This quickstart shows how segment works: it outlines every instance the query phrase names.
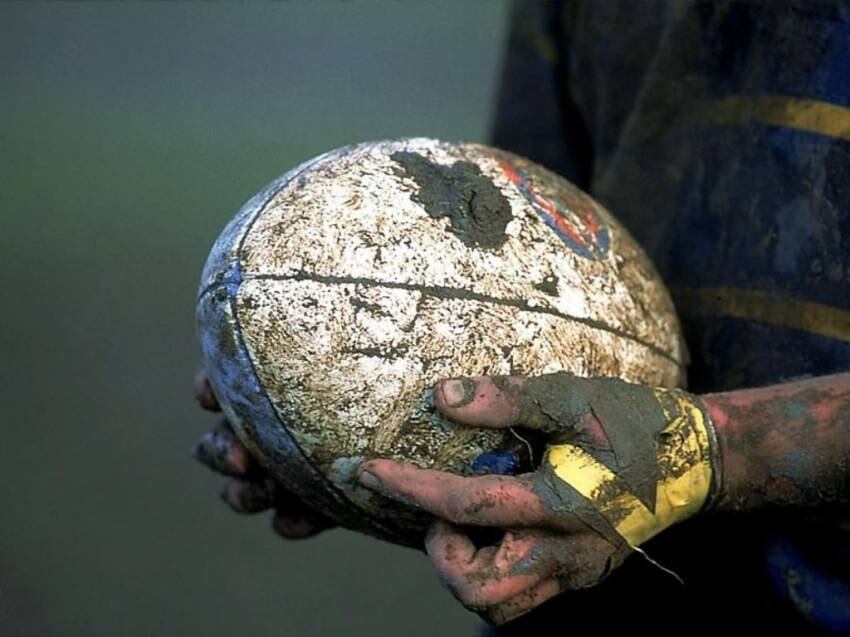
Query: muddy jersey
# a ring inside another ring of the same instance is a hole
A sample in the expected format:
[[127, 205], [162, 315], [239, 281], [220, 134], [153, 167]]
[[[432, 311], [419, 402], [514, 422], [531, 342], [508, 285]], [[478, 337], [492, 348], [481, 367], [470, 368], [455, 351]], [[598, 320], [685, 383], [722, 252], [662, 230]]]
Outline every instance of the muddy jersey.
[[[690, 352], [689, 388], [710, 393], [850, 370], [850, 3], [806, 1], [790, 2], [603, 1], [595, 2], [516, 2], [495, 120], [494, 143], [531, 158], [570, 177], [608, 207], [643, 244], [669, 286], [683, 322]], [[573, 617], [576, 627], [590, 620], [607, 627], [644, 628], [657, 634], [743, 625], [809, 632], [825, 629], [850, 631], [850, 534], [821, 512], [703, 517], [666, 532], [645, 547], [657, 560], [683, 576], [685, 586], [635, 556], [597, 589], [564, 595], [503, 631], [521, 633]]]

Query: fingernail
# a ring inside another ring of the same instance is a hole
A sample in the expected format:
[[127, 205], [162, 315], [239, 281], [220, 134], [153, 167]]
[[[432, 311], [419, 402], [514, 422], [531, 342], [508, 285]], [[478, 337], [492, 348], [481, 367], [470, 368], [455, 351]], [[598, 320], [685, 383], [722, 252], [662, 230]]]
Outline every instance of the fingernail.
[[380, 479], [374, 474], [365, 470], [360, 472], [359, 477], [360, 484], [369, 489], [379, 491], [383, 491], [383, 485]]
[[471, 403], [475, 395], [476, 385], [470, 378], [463, 378], [445, 380], [441, 384], [441, 390], [445, 404], [450, 408], [458, 408]]

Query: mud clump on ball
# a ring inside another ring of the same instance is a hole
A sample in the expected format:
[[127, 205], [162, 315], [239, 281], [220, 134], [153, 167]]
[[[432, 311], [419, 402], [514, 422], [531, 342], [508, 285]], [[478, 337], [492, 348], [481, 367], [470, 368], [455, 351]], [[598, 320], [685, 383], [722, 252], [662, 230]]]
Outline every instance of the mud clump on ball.
[[429, 521], [422, 513], [360, 487], [355, 470], [364, 459], [385, 457], [464, 474], [482, 470], [481, 458], [517, 446], [512, 433], [455, 426], [434, 411], [428, 390], [437, 379], [487, 374], [539, 374], [564, 370], [582, 376], [610, 376], [664, 387], [682, 384], [685, 353], [673, 304], [650, 262], [626, 230], [599, 204], [564, 179], [523, 158], [482, 145], [414, 138], [366, 143], [329, 152], [287, 172], [243, 206], [215, 243], [203, 272], [197, 304], [198, 329], [205, 368], [214, 391], [239, 438], [268, 471], [289, 490], [343, 526], [403, 544], [418, 544]]

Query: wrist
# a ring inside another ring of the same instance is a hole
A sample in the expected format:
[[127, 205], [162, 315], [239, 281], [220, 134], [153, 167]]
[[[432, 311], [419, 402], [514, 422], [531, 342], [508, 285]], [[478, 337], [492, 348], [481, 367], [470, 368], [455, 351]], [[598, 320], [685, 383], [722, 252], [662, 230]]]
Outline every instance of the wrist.
[[714, 427], [718, 442], [719, 462], [723, 469], [723, 482], [714, 506], [721, 510], [749, 510], [768, 507], [843, 507], [850, 503], [850, 374], [841, 374], [765, 387], [700, 396]]
[[716, 440], [716, 464], [722, 479], [716, 483], [717, 489], [711, 501], [711, 510], [737, 510], [743, 508], [746, 501], [747, 487], [754, 477], [762, 472], [757, 457], [742, 453], [737, 442], [741, 435], [741, 425], [733, 405], [744, 397], [744, 392], [703, 395], [699, 397], [706, 410]]
[[[571, 500], [573, 492], [590, 504], [597, 523], [595, 528], [592, 519], [588, 524], [611, 538], [614, 544], [623, 543], [634, 548], [669, 527], [711, 507], [722, 483], [717, 440], [705, 406], [698, 396], [676, 389], [654, 388], [607, 381], [587, 383], [596, 390], [587, 407], [611, 445], [609, 458], [602, 462], [598, 457], [599, 447], [567, 441], [552, 445], [548, 449], [544, 465], [554, 478], [570, 487], [564, 498]], [[620, 413], [627, 414], [625, 420], [616, 419]]]

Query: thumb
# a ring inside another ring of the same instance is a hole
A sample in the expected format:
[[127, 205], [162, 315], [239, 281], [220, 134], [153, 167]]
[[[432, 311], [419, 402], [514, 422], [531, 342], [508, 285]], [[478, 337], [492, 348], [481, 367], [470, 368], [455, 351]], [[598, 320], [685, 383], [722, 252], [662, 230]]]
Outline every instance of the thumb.
[[476, 376], [455, 378], [438, 381], [435, 385], [433, 394], [435, 406], [446, 417], [458, 423], [473, 426], [491, 428], [505, 428], [519, 424], [520, 412], [520, 398], [527, 378], [519, 376]]

